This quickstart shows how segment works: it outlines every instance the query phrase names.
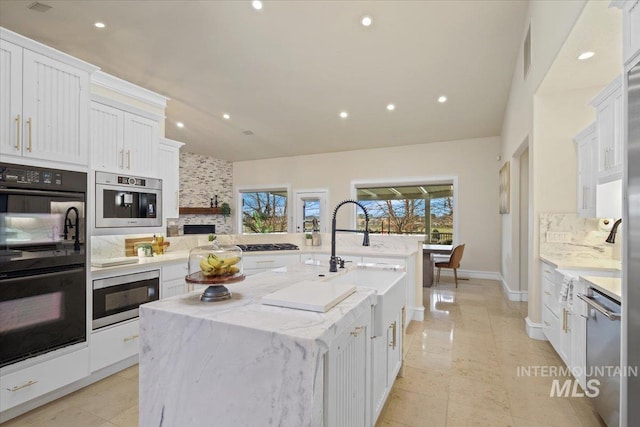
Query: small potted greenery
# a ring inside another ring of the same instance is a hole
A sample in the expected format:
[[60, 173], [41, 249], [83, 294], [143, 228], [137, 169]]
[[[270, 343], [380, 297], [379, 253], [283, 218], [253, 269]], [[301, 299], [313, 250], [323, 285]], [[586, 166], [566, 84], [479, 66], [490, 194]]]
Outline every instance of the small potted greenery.
[[308, 233], [306, 233], [305, 236], [305, 244], [308, 246], [312, 246], [313, 241], [312, 238], [313, 238], [312, 234]]

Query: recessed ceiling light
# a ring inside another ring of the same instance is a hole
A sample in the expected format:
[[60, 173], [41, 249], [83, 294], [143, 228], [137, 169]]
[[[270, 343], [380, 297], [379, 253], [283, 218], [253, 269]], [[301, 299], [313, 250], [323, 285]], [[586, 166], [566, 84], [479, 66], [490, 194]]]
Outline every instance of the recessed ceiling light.
[[395, 105], [393, 104], [388, 104], [386, 107], [387, 110], [391, 111], [395, 110]]
[[176, 122], [176, 126], [179, 128], [184, 128], [184, 126], [185, 126], [183, 122]]
[[255, 0], [251, 2], [253, 8], [257, 10], [261, 10], [263, 7], [262, 1], [258, 0]]
[[348, 117], [348, 112], [344, 111], [343, 111], [339, 113], [339, 116], [344, 119]]
[[102, 22], [95, 22], [94, 25], [97, 28], [102, 29], [106, 27], [106, 26], [107, 25]]
[[225, 113], [224, 115], [223, 113], [223, 117], [225, 120], [229, 120], [230, 119], [230, 115]]
[[447, 97], [443, 95], [439, 97], [438, 100], [439, 103], [443, 103], [447, 101]]
[[587, 51], [582, 53], [578, 56], [579, 61], [580, 60], [583, 60], [588, 59], [594, 56], [596, 54], [592, 51]]
[[372, 20], [371, 16], [366, 15], [364, 16], [363, 16], [361, 20], [361, 24], [366, 27], [370, 26], [372, 24]]

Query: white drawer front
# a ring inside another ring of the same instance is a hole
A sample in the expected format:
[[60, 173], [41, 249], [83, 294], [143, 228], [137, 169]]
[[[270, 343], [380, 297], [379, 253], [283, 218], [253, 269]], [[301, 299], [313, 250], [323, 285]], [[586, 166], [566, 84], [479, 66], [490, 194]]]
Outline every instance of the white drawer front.
[[85, 348], [38, 364], [0, 377], [0, 411], [4, 411], [79, 380], [89, 375], [89, 348]]
[[246, 271], [255, 269], [268, 270], [280, 267], [296, 264], [300, 262], [300, 254], [284, 254], [262, 255], [250, 255], [244, 254], [243, 261], [243, 268], [246, 275]]
[[175, 280], [163, 281], [161, 288], [161, 296], [160, 294], [161, 299], [183, 294], [187, 291], [186, 283], [183, 277]]
[[162, 281], [170, 281], [176, 279], [182, 279], [186, 276], [188, 271], [187, 262], [182, 262], [178, 264], [174, 264], [166, 265], [162, 267]]
[[118, 362], [139, 353], [139, 319], [134, 320], [94, 332], [91, 336], [91, 341], [90, 345], [91, 353], [91, 371], [93, 372]]

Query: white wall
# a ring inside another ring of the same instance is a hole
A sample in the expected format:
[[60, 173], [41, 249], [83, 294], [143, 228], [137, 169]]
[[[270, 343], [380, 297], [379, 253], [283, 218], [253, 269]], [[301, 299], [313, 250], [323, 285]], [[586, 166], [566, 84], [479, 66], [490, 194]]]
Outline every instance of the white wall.
[[[455, 238], [457, 243], [466, 243], [465, 253], [462, 265], [462, 269], [492, 272], [498, 272], [500, 267], [500, 217], [498, 211], [498, 176], [499, 164], [496, 159], [500, 149], [500, 138], [494, 137], [442, 142], [396, 147], [250, 161], [235, 162], [233, 168], [233, 187], [269, 185], [289, 185], [292, 191], [298, 190], [324, 188], [329, 190], [329, 204], [331, 211], [339, 201], [352, 197], [352, 182], [366, 180], [390, 180], [453, 176], [458, 176], [458, 199], [455, 206], [458, 211], [458, 234]], [[350, 227], [348, 211], [343, 215], [341, 210], [338, 220], [340, 227]]]
[[[573, 1], [531, 1], [526, 19], [531, 25], [531, 67], [525, 81], [524, 77], [522, 48], [514, 72], [509, 99], [503, 124], [501, 154], [504, 160], [514, 160], [523, 142], [529, 138], [530, 172], [529, 189], [531, 200], [529, 230], [531, 238], [530, 244], [529, 281], [529, 319], [536, 324], [541, 321], [539, 286], [538, 230], [536, 213], [540, 211], [543, 206], [547, 209], [559, 200], [561, 204], [556, 208], [566, 210], [572, 206], [575, 212], [575, 175], [572, 180], [559, 181], [570, 174], [566, 170], [573, 168], [575, 173], [575, 159], [567, 168], [567, 161], [558, 165], [554, 158], [561, 158], [550, 142], [542, 139], [544, 132], [543, 121], [538, 121], [538, 126], [534, 130], [534, 94], [541, 83], [586, 4], [584, 0]], [[501, 266], [503, 278], [511, 289], [518, 289], [518, 237], [519, 229], [518, 218], [511, 214], [502, 215], [502, 253]], [[556, 148], [571, 159], [569, 150], [574, 148], [567, 142]], [[516, 173], [520, 168], [512, 168], [512, 182], [518, 182]], [[512, 199], [518, 200], [515, 193], [519, 186], [511, 185]], [[540, 106], [545, 107], [545, 101], [540, 99]], [[525, 28], [522, 35], [523, 42], [527, 29]], [[538, 136], [536, 130], [543, 133]]]

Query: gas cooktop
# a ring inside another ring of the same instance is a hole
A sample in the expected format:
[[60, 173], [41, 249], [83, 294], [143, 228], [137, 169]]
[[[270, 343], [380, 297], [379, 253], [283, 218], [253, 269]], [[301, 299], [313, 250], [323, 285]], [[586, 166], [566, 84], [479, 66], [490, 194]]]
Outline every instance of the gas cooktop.
[[245, 252], [260, 251], [267, 251], [290, 250], [299, 250], [299, 247], [296, 245], [288, 243], [268, 243], [264, 244], [246, 244], [248, 245], [239, 244], [237, 245], [241, 250]]

